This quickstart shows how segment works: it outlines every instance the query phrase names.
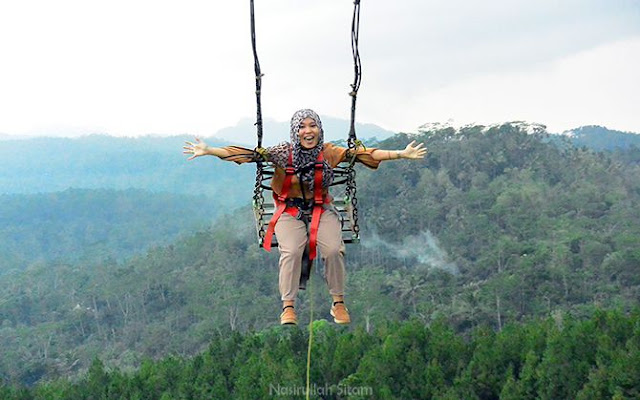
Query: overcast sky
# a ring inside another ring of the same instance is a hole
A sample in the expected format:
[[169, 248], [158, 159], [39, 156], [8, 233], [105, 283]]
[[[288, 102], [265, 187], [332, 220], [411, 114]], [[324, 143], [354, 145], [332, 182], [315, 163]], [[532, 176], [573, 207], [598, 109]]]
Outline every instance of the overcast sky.
[[[617, 130], [640, 132], [640, 0], [361, 0], [360, 50], [362, 62], [362, 84], [358, 98], [357, 121], [376, 124], [389, 130], [411, 132], [426, 122], [489, 123], [520, 120], [545, 124], [552, 133], [596, 123]], [[90, 133], [105, 133], [118, 136], [190, 134], [208, 136], [222, 128], [235, 125], [241, 118], [255, 118], [254, 74], [250, 38], [249, 0], [152, 0], [36, 0], [0, 1], [0, 133], [14, 135], [76, 135]], [[354, 80], [349, 37], [353, 3], [347, 0], [255, 0], [258, 48], [263, 74], [263, 116], [285, 122], [297, 108], [312, 108], [324, 115], [348, 119], [350, 110], [349, 84]]]

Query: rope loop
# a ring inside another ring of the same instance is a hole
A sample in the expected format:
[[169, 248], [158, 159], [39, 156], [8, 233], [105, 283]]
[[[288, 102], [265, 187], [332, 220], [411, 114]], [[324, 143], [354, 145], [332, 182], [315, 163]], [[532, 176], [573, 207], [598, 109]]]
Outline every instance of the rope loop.
[[268, 159], [267, 149], [262, 147], [257, 147], [254, 149], [255, 155], [256, 153], [256, 158], [258, 158], [262, 161], [267, 163]]

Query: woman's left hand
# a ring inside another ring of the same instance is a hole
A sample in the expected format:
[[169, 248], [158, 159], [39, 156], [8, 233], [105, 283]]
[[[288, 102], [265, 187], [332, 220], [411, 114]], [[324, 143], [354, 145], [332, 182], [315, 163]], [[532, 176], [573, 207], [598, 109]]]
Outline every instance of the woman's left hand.
[[407, 159], [423, 159], [427, 152], [427, 149], [422, 142], [416, 145], [416, 141], [415, 140], [407, 145], [405, 149], [401, 151], [401, 157]]

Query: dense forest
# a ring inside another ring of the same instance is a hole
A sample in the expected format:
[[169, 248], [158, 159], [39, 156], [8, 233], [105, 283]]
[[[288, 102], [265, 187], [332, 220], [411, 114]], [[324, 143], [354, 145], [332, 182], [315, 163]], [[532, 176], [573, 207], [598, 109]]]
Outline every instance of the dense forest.
[[[358, 169], [358, 194], [363, 242], [348, 247], [348, 305], [355, 321], [347, 331], [319, 323], [314, 383], [374, 388], [374, 398], [612, 398], [632, 398], [638, 389], [638, 311], [640, 295], [640, 158], [635, 146], [600, 153], [566, 140], [551, 140], [544, 130], [513, 123], [490, 127], [476, 126], [427, 130], [412, 135], [400, 134], [378, 143], [381, 148], [402, 148], [410, 139], [427, 142], [430, 154], [421, 162], [396, 161], [383, 163], [377, 171]], [[87, 393], [107, 387], [135, 398], [199, 398], [179, 390], [204, 390], [210, 397], [263, 398], [269, 371], [280, 371], [284, 384], [301, 385], [304, 332], [298, 328], [284, 332], [277, 327], [278, 304], [276, 254], [266, 254], [257, 247], [250, 206], [225, 213], [206, 229], [121, 260], [112, 258], [82, 262], [42, 262], [0, 280], [0, 377], [9, 384], [42, 384], [30, 389], [5, 389], [7, 398], [50, 398], [45, 393]], [[317, 319], [328, 318], [329, 303], [318, 264], [312, 290], [300, 294], [301, 321], [307, 321], [312, 303]], [[165, 387], [161, 380], [193, 379], [195, 383]], [[378, 366], [403, 362], [385, 375]], [[238, 363], [232, 365], [211, 361], [217, 356]], [[445, 334], [446, 344], [431, 337]], [[336, 360], [338, 347], [346, 359]], [[518, 347], [503, 350], [502, 342]], [[278, 351], [291, 350], [282, 358]], [[250, 386], [257, 379], [265, 384]], [[416, 397], [421, 390], [434, 390]]]
[[[311, 399], [394, 399], [457, 400], [461, 399], [542, 400], [568, 399], [585, 400], [608, 399], [638, 399], [640, 391], [640, 309], [629, 315], [614, 311], [596, 311], [590, 319], [579, 320], [559, 313], [543, 320], [521, 324], [508, 324], [499, 332], [484, 326], [475, 328], [466, 338], [457, 333], [442, 319], [435, 320], [428, 326], [417, 320], [383, 323], [369, 334], [360, 327], [352, 330], [337, 329], [325, 320], [314, 321], [309, 392]], [[98, 359], [93, 360], [86, 375], [75, 382], [60, 380], [42, 384], [32, 389], [0, 386], [0, 398], [7, 400], [102, 399], [265, 399], [270, 398], [301, 399], [306, 394], [307, 332], [296, 328], [278, 327], [253, 332], [212, 335], [208, 348], [192, 358], [169, 356], [157, 361], [146, 359], [136, 371], [130, 373], [107, 367]]]
[[211, 199], [203, 195], [195, 196], [153, 192], [136, 189], [118, 190], [108, 189], [68, 189], [61, 192], [48, 193], [0, 195], [0, 252], [3, 256], [0, 260], [0, 275], [13, 270], [21, 270], [38, 263], [92, 261], [114, 258], [121, 261], [152, 246], [168, 245], [181, 235], [190, 235], [211, 225], [222, 209], [213, 207]]

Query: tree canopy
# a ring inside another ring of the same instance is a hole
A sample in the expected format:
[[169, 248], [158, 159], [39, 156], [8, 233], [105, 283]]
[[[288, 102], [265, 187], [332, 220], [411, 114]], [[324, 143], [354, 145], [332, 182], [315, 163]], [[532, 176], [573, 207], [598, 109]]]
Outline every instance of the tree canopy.
[[[621, 333], [608, 327], [598, 339], [579, 346], [583, 330], [612, 308], [633, 323], [619, 323], [635, 333], [638, 318], [629, 314], [640, 298], [640, 171], [634, 149], [600, 152], [550, 140], [545, 132], [512, 123], [493, 127], [476, 126], [430, 130], [415, 135], [399, 134], [378, 144], [382, 148], [400, 148], [413, 139], [427, 143], [430, 154], [421, 162], [398, 161], [383, 163], [377, 171], [358, 169], [358, 193], [363, 243], [348, 248], [348, 306], [355, 320], [349, 334], [362, 331], [362, 342], [334, 337], [346, 357], [317, 358], [326, 364], [339, 363], [350, 376], [322, 376], [316, 382], [337, 384], [346, 378], [354, 386], [371, 381], [375, 368], [402, 355], [421, 366], [397, 365], [384, 378], [388, 388], [375, 394], [386, 399], [404, 389], [409, 397], [426, 386], [400, 388], [398, 375], [409, 374], [413, 382], [441, 382], [448, 389], [431, 394], [432, 398], [529, 398], [562, 398], [569, 393], [587, 399], [593, 393], [627, 396], [637, 382], [623, 371], [637, 371], [635, 356], [619, 353], [636, 345], [633, 338], [624, 335], [624, 345], [607, 353], [612, 363], [601, 369], [599, 357], [581, 353], [586, 346], [605, 346]], [[278, 323], [277, 255], [264, 253], [257, 247], [250, 206], [219, 217], [210, 227], [123, 259], [105, 258], [98, 260], [32, 263], [24, 272], [8, 274], [0, 281], [0, 374], [4, 381], [30, 384], [59, 377], [84, 376], [93, 366], [97, 357], [110, 377], [147, 365], [143, 360], [174, 356], [161, 362], [188, 363], [214, 340], [231, 337], [248, 344]], [[409, 339], [373, 339], [389, 333], [415, 329], [418, 340], [440, 323], [459, 344], [464, 365], [454, 367], [443, 357], [432, 358], [423, 347], [413, 348]], [[243, 376], [256, 376], [267, 382], [255, 352], [241, 374], [209, 377], [214, 387], [228, 391]], [[329, 301], [318, 275], [314, 275], [314, 302], [321, 317], [327, 317]], [[496, 338], [511, 334], [527, 348], [493, 354]], [[550, 367], [569, 364], [572, 376], [541, 376], [541, 366]], [[311, 299], [306, 291], [299, 299], [300, 320], [308, 318]], [[571, 344], [562, 343], [565, 332], [572, 332]], [[295, 343], [304, 343], [304, 336], [291, 336]], [[578, 331], [553, 331], [562, 325]], [[485, 361], [502, 356], [496, 365]], [[290, 373], [291, 383], [302, 376]], [[613, 385], [611, 379], [628, 379]], [[617, 358], [629, 363], [617, 366]]]

